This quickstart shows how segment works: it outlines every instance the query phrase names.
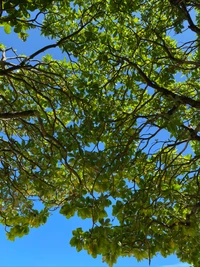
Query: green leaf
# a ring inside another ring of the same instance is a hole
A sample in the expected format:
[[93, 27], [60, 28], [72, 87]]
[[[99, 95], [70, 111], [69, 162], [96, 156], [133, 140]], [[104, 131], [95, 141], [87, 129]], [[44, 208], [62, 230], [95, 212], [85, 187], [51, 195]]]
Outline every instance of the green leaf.
[[4, 30], [6, 34], [10, 34], [11, 32], [11, 26], [8, 24], [4, 24]]

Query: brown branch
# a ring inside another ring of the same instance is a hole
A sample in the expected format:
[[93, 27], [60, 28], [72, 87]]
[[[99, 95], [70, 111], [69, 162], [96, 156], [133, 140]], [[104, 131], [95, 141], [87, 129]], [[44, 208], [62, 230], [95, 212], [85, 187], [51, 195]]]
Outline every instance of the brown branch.
[[44, 128], [44, 126], [42, 120], [40, 116], [40, 113], [36, 110], [28, 110], [26, 111], [18, 112], [14, 112], [0, 113], [0, 120], [5, 120], [18, 119], [22, 119], [28, 117], [37, 117], [39, 124], [40, 125], [43, 137], [47, 136], [47, 134]]
[[128, 62], [129, 62], [129, 64], [135, 67], [138, 72], [144, 80], [148, 86], [149, 86], [155, 89], [159, 92], [166, 96], [171, 96], [178, 104], [178, 102], [181, 104], [189, 105], [195, 108], [200, 108], [200, 101], [196, 100], [193, 100], [193, 99], [183, 95], [179, 95], [170, 91], [167, 89], [158, 85], [156, 82], [151, 81], [151, 80], [137, 64], [132, 62], [127, 58], [125, 58], [123, 57], [124, 60]]
[[14, 112], [0, 113], [0, 120], [6, 120], [15, 119], [27, 117], [34, 116], [38, 116], [38, 111], [34, 110], [29, 110], [25, 111], [19, 112]]
[[195, 25], [187, 9], [187, 8], [184, 3], [180, 3], [182, 4], [180, 5], [185, 14], [187, 20], [189, 24], [189, 27], [191, 30], [199, 35], [200, 33], [200, 28]]
[[89, 21], [84, 24], [76, 31], [60, 39], [60, 40], [53, 44], [45, 46], [24, 59], [20, 64], [13, 66], [7, 69], [1, 70], [0, 71], [0, 75], [7, 75], [8, 73], [18, 69], [25, 68], [33, 68], [33, 66], [29, 65], [25, 65], [26, 63], [27, 62], [34, 58], [38, 55], [44, 52], [49, 49], [58, 47], [59, 46], [66, 41], [75, 35], [76, 35], [82, 31], [85, 27], [86, 26], [92, 21], [94, 17], [92, 17]]
[[129, 58], [121, 56], [119, 56], [110, 51], [111, 55], [115, 57], [125, 61], [129, 63], [129, 65], [134, 67], [138, 72], [145, 82], [146, 82], [147, 86], [149, 86], [153, 88], [164, 95], [164, 96], [171, 97], [174, 99], [175, 103], [175, 105], [180, 104], [189, 105], [195, 108], [200, 108], [200, 101], [196, 100], [193, 99], [183, 95], [179, 95], [169, 90], [168, 89], [158, 85], [156, 82], [152, 81], [138, 65], [130, 60]]
[[192, 140], [200, 141], [200, 136], [198, 134], [198, 125], [196, 129], [194, 129], [190, 127], [184, 125], [180, 125], [187, 130], [190, 134], [191, 141]]

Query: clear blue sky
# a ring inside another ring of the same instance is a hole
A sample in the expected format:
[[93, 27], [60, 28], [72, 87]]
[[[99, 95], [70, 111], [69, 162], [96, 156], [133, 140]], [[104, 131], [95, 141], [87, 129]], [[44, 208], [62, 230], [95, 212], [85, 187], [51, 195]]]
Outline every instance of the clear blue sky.
[[[70, 239], [72, 236], [72, 230], [78, 227], [89, 228], [91, 224], [90, 220], [82, 220], [76, 217], [68, 220], [56, 211], [50, 217], [46, 225], [36, 229], [32, 228], [29, 234], [21, 239], [17, 238], [14, 242], [8, 241], [5, 234], [4, 227], [0, 225], [0, 241], [1, 253], [0, 266], [18, 266], [22, 267], [29, 266], [108, 266], [101, 261], [101, 257], [94, 259], [84, 251], [77, 253], [75, 248], [71, 248], [69, 244]], [[41, 38], [37, 32], [32, 31], [30, 36], [27, 42], [24, 42], [17, 38], [16, 34], [12, 33], [9, 35], [4, 34], [4, 30], [0, 28], [1, 42], [8, 47], [12, 47], [17, 50], [17, 53], [22, 53], [28, 55], [45, 45], [53, 43], [54, 41]], [[159, 255], [152, 260], [151, 265], [153, 267], [187, 267], [190, 265], [181, 263], [179, 261], [174, 255], [167, 258], [164, 258]], [[115, 266], [116, 267], [122, 266], [141, 267], [148, 267], [148, 260], [139, 263], [133, 258], [120, 258]], [[47, 52], [52, 53], [56, 59], [61, 59], [62, 56], [57, 49], [52, 49]]]

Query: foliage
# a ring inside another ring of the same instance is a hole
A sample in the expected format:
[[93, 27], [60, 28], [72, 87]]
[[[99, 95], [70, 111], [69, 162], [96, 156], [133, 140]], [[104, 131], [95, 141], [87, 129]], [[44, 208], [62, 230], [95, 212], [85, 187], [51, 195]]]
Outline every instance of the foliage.
[[[91, 228], [85, 231], [80, 228], [74, 230], [70, 244], [80, 250], [84, 249], [95, 258], [99, 253], [110, 266], [114, 264], [119, 256], [134, 256], [137, 260], [150, 259], [159, 252], [165, 257], [174, 253], [183, 261], [199, 266], [200, 236], [200, 183], [199, 179], [200, 145], [200, 22], [200, 4], [196, 1], [127, 0], [123, 1], [114, 0], [36, 1], [29, 0], [23, 1], [1, 1], [1, 23], [6, 33], [18, 34], [25, 42], [28, 37], [27, 30], [34, 29], [54, 41], [30, 55], [18, 55], [13, 47], [6, 47], [1, 43], [2, 56], [0, 74], [0, 99], [1, 103], [0, 124], [1, 129], [0, 150], [1, 163], [0, 182], [0, 222], [6, 226], [8, 239], [13, 240], [28, 233], [30, 228], [44, 224], [52, 211], [60, 207], [60, 213], [69, 218], [76, 214], [83, 219], [91, 218]], [[63, 60], [55, 60], [48, 50], [57, 47], [63, 52]], [[44, 205], [41, 210], [36, 208], [35, 201], [39, 201]], [[8, 52], [13, 56], [7, 57]]]

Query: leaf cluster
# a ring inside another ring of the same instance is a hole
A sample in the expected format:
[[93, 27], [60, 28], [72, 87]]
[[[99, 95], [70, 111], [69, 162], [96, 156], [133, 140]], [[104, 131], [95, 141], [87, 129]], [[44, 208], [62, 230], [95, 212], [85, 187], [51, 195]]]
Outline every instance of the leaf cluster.
[[[132, 256], [139, 260], [150, 259], [159, 252], [165, 257], [174, 253], [182, 260], [198, 267], [200, 246], [199, 242], [200, 232], [199, 166], [200, 160], [200, 89], [199, 85], [200, 33], [200, 5], [195, 1], [177, 1], [176, 5], [172, 1], [146, 0], [140, 1], [96, 0], [54, 1], [1, 1], [1, 24], [7, 34], [13, 29], [25, 42], [29, 30], [34, 29], [53, 41], [29, 55], [18, 55], [13, 47], [7, 48], [1, 43], [2, 58], [0, 62], [0, 99], [1, 103], [0, 122], [0, 188], [0, 222], [6, 226], [8, 239], [13, 240], [28, 233], [31, 227], [38, 227], [46, 222], [50, 212], [57, 209], [68, 219], [75, 216], [91, 221], [91, 227], [85, 231], [81, 228], [75, 229], [70, 244], [79, 250], [86, 249], [91, 256], [102, 255], [102, 259], [111, 266], [116, 262], [118, 257]], [[60, 50], [61, 60], [56, 60], [50, 53], [56, 48]], [[34, 207], [37, 201], [42, 205], [42, 209]]]

